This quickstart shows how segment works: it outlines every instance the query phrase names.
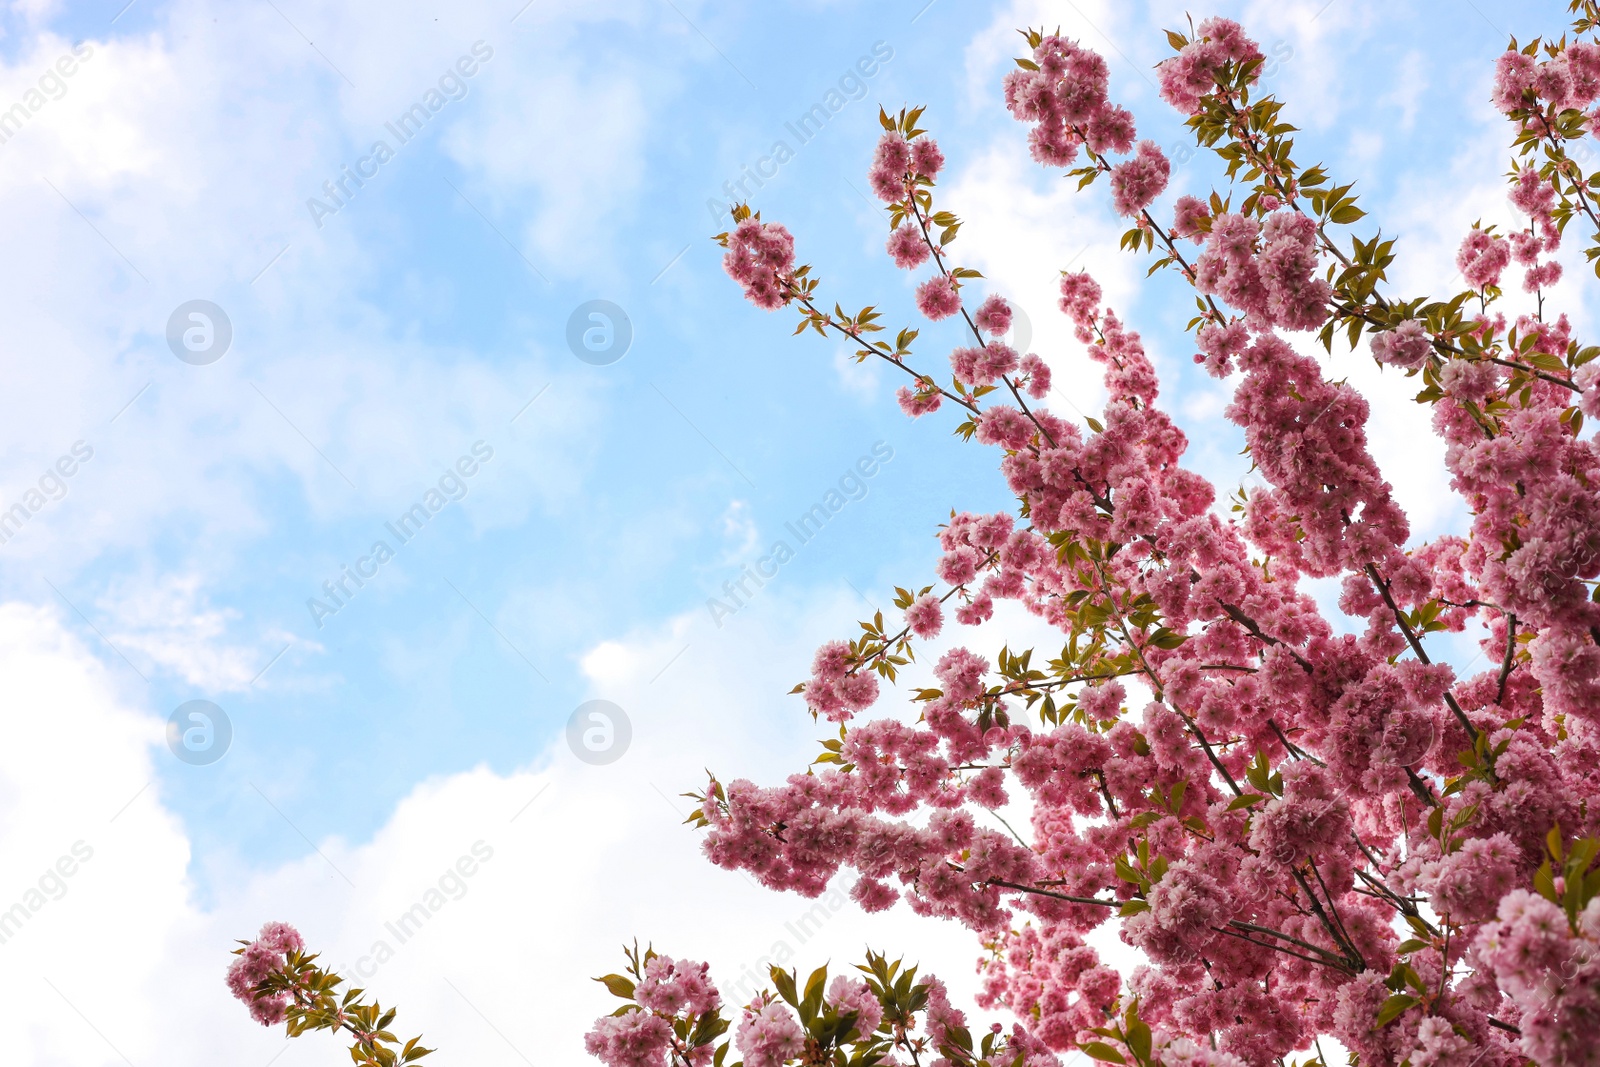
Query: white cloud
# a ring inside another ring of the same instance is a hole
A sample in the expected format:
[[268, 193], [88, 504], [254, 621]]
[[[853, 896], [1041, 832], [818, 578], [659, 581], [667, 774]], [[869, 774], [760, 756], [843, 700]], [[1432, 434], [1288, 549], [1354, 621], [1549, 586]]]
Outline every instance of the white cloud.
[[199, 574], [155, 576], [145, 575], [116, 579], [109, 591], [95, 602], [100, 616], [106, 619], [107, 640], [117, 649], [150, 669], [172, 673], [201, 692], [221, 693], [245, 690], [273, 655], [293, 638], [288, 632], [274, 628], [262, 633], [260, 644], [240, 645], [228, 643], [230, 629], [241, 614], [236, 610], [211, 607], [202, 589]]
[[[645, 73], [598, 66], [568, 41], [589, 21], [649, 22], [661, 13], [632, 3], [538, 5], [514, 25], [498, 3], [458, 5], [444, 29], [413, 5], [225, 6], [194, 0], [155, 11], [156, 30], [84, 43], [66, 87], [1, 148], [0, 205], [7, 218], [0, 288], [8, 297], [7, 391], [0, 401], [0, 475], [7, 486], [24, 484], [80, 437], [97, 451], [58, 512], [9, 552], [75, 568], [99, 552], [143, 547], [154, 529], [179, 525], [235, 543], [267, 532], [263, 495], [287, 471], [316, 519], [362, 515], [413, 493], [434, 464], [503, 429], [516, 410], [547, 383], [558, 397], [514, 430], [523, 440], [546, 440], [594, 421], [598, 399], [561, 351], [481, 352], [422, 338], [417, 324], [378, 309], [365, 294], [395, 266], [380, 238], [385, 203], [369, 190], [317, 230], [304, 203], [385, 130], [382, 124], [437, 83], [442, 71], [481, 37], [497, 51], [468, 83], [469, 94], [430, 122], [446, 126], [440, 150], [462, 168], [458, 187], [515, 239], [518, 223], [510, 198], [530, 206], [533, 235], [523, 246], [549, 277], [592, 267], [616, 245], [596, 233], [627, 213], [584, 211], [578, 195], [625, 205], [640, 168], [609, 164], [640, 150], [642, 124], [666, 91], [643, 98], [634, 82]], [[233, 322], [234, 344], [220, 362], [203, 368], [181, 364], [166, 350], [165, 323], [176, 305], [198, 296], [220, 302]], [[588, 437], [568, 434], [567, 464], [522, 465], [519, 502], [473, 513], [486, 522], [516, 520], [533, 504], [572, 495], [583, 475]], [[63, 38], [42, 32], [0, 67], [0, 101], [16, 100], [73, 47]], [[438, 180], [437, 210], [498, 242], [475, 213]], [[402, 150], [375, 180], [392, 183], [427, 160], [422, 149]], [[429, 284], [412, 306], [420, 318], [452, 299], [449, 285]], [[515, 146], [559, 141], [584, 150], [570, 157], [528, 152]], [[539, 103], [557, 96], [591, 102], [587, 109], [550, 109]], [[358, 88], [351, 88], [296, 30], [297, 25]], [[541, 141], [526, 126], [567, 117]], [[508, 248], [506, 269], [527, 271]]]
[[[1063, 182], [1027, 158], [1020, 126], [1015, 136], [1002, 135], [987, 151], [968, 160], [956, 160], [956, 175], [942, 187], [937, 205], [955, 212], [964, 220], [960, 236], [953, 248], [954, 262], [981, 270], [985, 279], [967, 284], [969, 305], [995, 291], [1022, 310], [1031, 328], [1031, 348], [1052, 366], [1054, 390], [1045, 403], [1071, 417], [1076, 411], [1091, 412], [1104, 405], [1100, 368], [1073, 337], [1070, 321], [1058, 309], [1060, 271], [1089, 269], [1105, 290], [1105, 303], [1123, 313], [1135, 300], [1139, 269], [1132, 257], [1116, 254], [1119, 229], [1092, 193], [1077, 193], [1075, 183]], [[943, 365], [929, 369], [942, 374]]]
[[[221, 985], [230, 944], [268, 919], [292, 920], [332, 962], [369, 971], [372, 994], [401, 1009], [398, 1029], [423, 1033], [454, 1062], [514, 1061], [509, 1044], [538, 1064], [585, 1065], [580, 1036], [609, 1000], [587, 977], [616, 969], [620, 944], [637, 936], [670, 953], [708, 958], [727, 983], [775, 952], [801, 966], [846, 965], [868, 945], [918, 958], [970, 997], [977, 943], [954, 925], [917, 920], [901, 907], [884, 918], [757, 889], [743, 875], [715, 870], [699, 854], [697, 834], [680, 823], [690, 804], [676, 795], [701, 784], [701, 766], [770, 783], [805, 765], [822, 733], [773, 679], [802, 673], [809, 648], [829, 632], [844, 632], [856, 608], [837, 598], [801, 603], [776, 595], [719, 632], [698, 615], [597, 648], [583, 663], [595, 695], [618, 702], [632, 719], [633, 747], [610, 767], [581, 764], [559, 739], [536, 765], [501, 776], [481, 768], [419, 783], [369, 842], [317, 839], [316, 850], [273, 869], [215, 869], [218, 905], [201, 906], [188, 879], [189, 843], [163, 797], [163, 783], [195, 774], [181, 786], [264, 803], [274, 783], [232, 781], [227, 758], [210, 768], [178, 766], [162, 747], [162, 722], [119, 693], [109, 673], [46, 611], [11, 603], [0, 608], [0, 665], [13, 701], [35, 712], [15, 717], [0, 755], [0, 869], [15, 873], [0, 893], [7, 908], [80, 839], [93, 855], [0, 948], [0, 992], [21, 1024], [9, 1036], [12, 1057], [33, 1064], [208, 1064], [223, 1047], [235, 1062], [324, 1063], [339, 1054], [326, 1034], [304, 1037], [284, 1051], [280, 1034], [256, 1027]], [[401, 927], [398, 920], [426, 897], [436, 910]], [[476, 848], [471, 877], [448, 874]], [[379, 967], [373, 951], [380, 941], [394, 953]]]
[[858, 361], [854, 349], [848, 346], [839, 346], [833, 350], [832, 365], [840, 388], [855, 399], [865, 402], [881, 398], [886, 386], [880, 361], [876, 359]]
[[736, 499], [731, 501], [719, 521], [720, 531], [724, 540], [724, 549], [718, 560], [719, 566], [740, 565], [760, 544], [760, 531], [752, 515], [747, 501]]

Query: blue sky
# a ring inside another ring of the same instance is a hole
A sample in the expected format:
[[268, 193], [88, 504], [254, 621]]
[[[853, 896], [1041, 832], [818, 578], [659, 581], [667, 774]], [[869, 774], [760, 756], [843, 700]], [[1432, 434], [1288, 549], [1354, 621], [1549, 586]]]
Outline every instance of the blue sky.
[[[1150, 83], [1184, 10], [1173, 4], [800, 3], [740, 6], [652, 0], [587, 3], [255, 3], [16, 0], [0, 15], [0, 104], [10, 106], [79, 41], [93, 52], [0, 152], [7, 387], [0, 399], [0, 505], [10, 506], [80, 439], [94, 455], [0, 552], [0, 598], [20, 614], [14, 653], [86, 675], [92, 692], [40, 678], [36, 699], [12, 714], [51, 723], [52, 796], [87, 795], [125, 779], [178, 857], [162, 891], [199, 916], [257, 899], [336, 846], [378, 855], [420, 790], [499, 786], [574, 765], [561, 740], [570, 712], [587, 698], [617, 699], [634, 719], [637, 757], [659, 754], [659, 793], [691, 788], [713, 754], [766, 778], [803, 766], [816, 732], [788, 692], [816, 644], [930, 575], [936, 526], [951, 510], [1007, 506], [991, 454], [951, 439], [949, 419], [904, 420], [884, 373], [855, 367], [831, 340], [789, 337], [794, 320], [747, 306], [721, 271], [708, 204], [783, 140], [795, 154], [750, 199], [793, 230], [829, 301], [881, 306], [890, 325], [912, 324], [910, 283], [881, 253], [887, 221], [863, 195], [878, 109], [921, 104], [951, 163], [941, 202], [969, 219], [955, 250], [1025, 311], [1061, 388], [1054, 406], [1093, 412], [1099, 387], [1049, 300], [1056, 270], [1087, 264], [1157, 354], [1168, 404], [1191, 433], [1193, 463], [1229, 488], [1246, 475], [1238, 433], [1219, 416], [1226, 394], [1189, 364], [1187, 297], [1124, 254], [1102, 188], [1080, 195], [1024, 157], [1025, 129], [1003, 112], [997, 88], [1025, 24], [1058, 23], [1109, 57], [1114, 94], [1169, 153], [1187, 138]], [[1499, 187], [1506, 132], [1486, 103], [1489, 68], [1506, 37], [1561, 29], [1564, 4], [1530, 5], [1516, 16], [1474, 4], [1227, 4], [1278, 61], [1267, 82], [1288, 98], [1303, 161], [1324, 160], [1410, 256], [1397, 277], [1407, 292], [1447, 286], [1455, 243], [1474, 218], [1510, 217]], [[1376, 446], [1423, 536], [1460, 520], [1406, 387], [1344, 353], [1329, 362], [1373, 397]], [[879, 441], [894, 457], [746, 609], [714, 626], [705, 604]], [[161, 747], [161, 721], [191, 698], [216, 701], [233, 722], [232, 748], [212, 766], [184, 765]], [[591, 366], [565, 342], [573, 310], [598, 298], [626, 309], [634, 339], [620, 362]], [[167, 317], [195, 298], [224, 308], [234, 340], [218, 362], [194, 367], [168, 349]], [[494, 451], [454, 501], [403, 546], [384, 530], [480, 440]], [[349, 604], [318, 626], [306, 602], [382, 537], [398, 550]], [[426, 95], [478, 41], [481, 62], [418, 135], [401, 146], [384, 126]], [[338, 212], [316, 220], [306, 204], [384, 137], [395, 152]], [[803, 145], [787, 125], [838, 89], [858, 91]], [[1177, 166], [1169, 195], [1205, 189], [1217, 170], [1201, 157]], [[956, 334], [923, 323], [918, 364], [939, 367]], [[699, 870], [688, 833], [669, 842]], [[877, 48], [872, 77], [847, 76]], [[99, 761], [74, 758], [93, 732]]]

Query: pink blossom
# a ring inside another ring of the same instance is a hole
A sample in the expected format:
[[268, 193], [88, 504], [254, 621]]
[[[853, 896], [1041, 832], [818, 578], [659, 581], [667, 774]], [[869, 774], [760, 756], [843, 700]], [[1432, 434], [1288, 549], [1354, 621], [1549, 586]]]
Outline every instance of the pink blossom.
[[906, 194], [906, 176], [912, 164], [911, 148], [904, 136], [896, 131], [887, 131], [880, 140], [869, 173], [869, 183], [877, 196], [888, 204], [902, 201]]
[[1483, 230], [1474, 228], [1463, 241], [1457, 254], [1456, 263], [1470, 287], [1477, 289], [1498, 285], [1501, 273], [1506, 265], [1510, 252], [1504, 239], [1492, 236]]
[[1552, 287], [1561, 279], [1563, 271], [1562, 265], [1557, 261], [1551, 260], [1542, 264], [1532, 267], [1526, 272], [1524, 280], [1524, 290], [1531, 293]]
[[892, 231], [887, 243], [886, 248], [897, 266], [903, 269], [913, 269], [919, 266], [929, 258], [930, 250], [919, 228], [912, 224], [903, 224]]
[[1551, 212], [1556, 202], [1556, 192], [1552, 185], [1541, 179], [1537, 170], [1531, 166], [1518, 172], [1514, 188], [1509, 198], [1512, 203], [1532, 220], [1543, 225], [1547, 230], [1551, 225]]
[[1530, 231], [1514, 231], [1508, 237], [1512, 257], [1519, 265], [1530, 266], [1535, 264], [1540, 253], [1544, 251], [1545, 243], [1536, 233]]
[[827, 1002], [841, 1015], [855, 1011], [857, 1018], [853, 1032], [858, 1040], [866, 1039], [875, 1032], [882, 1017], [882, 1006], [865, 981], [848, 979], [842, 975], [835, 977], [828, 987]]
[[997, 294], [991, 294], [982, 303], [974, 316], [974, 321], [978, 328], [996, 337], [1003, 335], [1011, 328], [1012, 310], [1009, 304]]
[[635, 999], [643, 1008], [670, 1015], [686, 1010], [695, 1015], [709, 1014], [721, 1005], [720, 995], [708, 978], [708, 965], [702, 962], [676, 961], [669, 957], [659, 955], [646, 962], [643, 980], [636, 986]]
[[598, 1018], [585, 1038], [585, 1050], [610, 1067], [665, 1067], [667, 1051], [672, 1037], [672, 1030], [667, 1021], [646, 1011], [636, 1010], [619, 1015]]
[[1502, 112], [1509, 112], [1524, 106], [1523, 93], [1534, 86], [1536, 65], [1534, 59], [1517, 51], [1508, 49], [1496, 59], [1493, 101]]
[[982, 349], [983, 355], [976, 367], [978, 379], [987, 383], [999, 378], [1012, 375], [1018, 367], [1019, 357], [1015, 350], [1003, 342], [993, 339]]
[[267, 922], [261, 929], [259, 934], [229, 966], [225, 981], [235, 997], [247, 1005], [253, 1018], [265, 1027], [283, 1022], [291, 996], [285, 992], [259, 997], [256, 990], [269, 975], [284, 970], [287, 953], [303, 951], [304, 941], [296, 928], [284, 922]]
[[980, 592], [959, 604], [955, 613], [958, 623], [964, 626], [978, 625], [989, 620], [993, 614], [993, 599], [987, 592]]
[[910, 170], [916, 174], [931, 181], [937, 177], [945, 162], [945, 157], [932, 137], [923, 136], [912, 142], [912, 149]]
[[1136, 129], [1132, 113], [1117, 105], [1107, 104], [1097, 109], [1090, 117], [1087, 124], [1085, 141], [1093, 151], [1104, 154], [1108, 153], [1125, 154], [1133, 147]]
[[1026, 392], [1035, 399], [1043, 399], [1051, 390], [1051, 369], [1037, 354], [1030, 353], [1020, 359], [1019, 368], [1022, 377], [1026, 379]]
[[903, 412], [913, 418], [938, 411], [942, 402], [942, 396], [938, 391], [929, 389], [914, 389], [908, 386], [902, 386], [896, 391], [897, 402]]
[[1126, 695], [1124, 687], [1114, 679], [1096, 685], [1086, 686], [1078, 692], [1078, 705], [1089, 718], [1101, 721], [1110, 721], [1118, 717], [1122, 703]]
[[1210, 210], [1206, 203], [1192, 196], [1184, 196], [1175, 201], [1173, 231], [1179, 237], [1191, 239], [1197, 243], [1203, 243], [1206, 235], [1202, 225], [1210, 219]]
[[1578, 368], [1573, 376], [1573, 380], [1580, 390], [1582, 411], [1591, 419], [1600, 419], [1600, 362], [1591, 361]]
[[1412, 1067], [1468, 1067], [1481, 1057], [1472, 1041], [1457, 1033], [1448, 1021], [1438, 1016], [1430, 1016], [1421, 1020], [1417, 1030], [1417, 1047], [1408, 1058]]
[[1170, 171], [1170, 165], [1164, 154], [1154, 142], [1146, 140], [1139, 143], [1136, 156], [1113, 168], [1110, 179], [1115, 209], [1119, 215], [1130, 217], [1140, 214], [1166, 187]]
[[906, 620], [913, 633], [920, 638], [929, 639], [937, 637], [942, 627], [943, 615], [940, 599], [930, 594], [924, 594], [915, 600], [910, 607], [906, 609]]
[[1570, 107], [1586, 107], [1600, 96], [1600, 45], [1580, 40], [1573, 40], [1567, 47], [1563, 57], [1567, 66], [1571, 87]]
[[1349, 827], [1348, 804], [1335, 788], [1328, 775], [1314, 765], [1296, 764], [1285, 769], [1283, 796], [1263, 804], [1253, 821], [1249, 839], [1250, 847], [1272, 862], [1284, 865], [1294, 864], [1305, 856], [1337, 845], [1345, 838]]
[[916, 291], [916, 301], [919, 311], [930, 320], [937, 321], [947, 318], [956, 313], [961, 307], [961, 298], [953, 278], [942, 274], [929, 279], [920, 285]]
[[729, 237], [728, 251], [723, 260], [725, 270], [743, 289], [748, 300], [768, 311], [788, 303], [790, 297], [786, 290], [787, 277], [794, 264], [794, 241], [788, 230], [779, 224], [763, 222], [753, 216], [739, 223]]
[[1249, 343], [1249, 332], [1242, 323], [1234, 322], [1226, 326], [1209, 323], [1201, 327], [1196, 335], [1203, 352], [1195, 357], [1198, 362], [1203, 362], [1213, 376], [1222, 377], [1231, 372], [1234, 359], [1244, 352]]
[[1373, 335], [1370, 344], [1373, 357], [1381, 362], [1408, 369], [1420, 366], [1432, 352], [1431, 341], [1420, 321], [1409, 318], [1391, 330]]
[[1198, 37], [1184, 46], [1176, 56], [1158, 65], [1161, 98], [1185, 115], [1199, 111], [1202, 98], [1213, 91], [1217, 75], [1227, 63], [1238, 64], [1263, 57], [1255, 42], [1248, 38], [1237, 23], [1224, 18], [1213, 18], [1202, 22], [1198, 28]]
[[1489, 837], [1468, 839], [1453, 854], [1425, 863], [1417, 884], [1430, 894], [1435, 909], [1457, 920], [1479, 921], [1492, 917], [1500, 900], [1513, 888], [1520, 864], [1520, 851], [1508, 835], [1501, 833]]
[[745, 1067], [781, 1067], [786, 1061], [799, 1055], [804, 1047], [804, 1033], [788, 1008], [778, 1003], [770, 1003], [755, 1012], [747, 1012], [744, 1019], [737, 1028], [735, 1042], [743, 1054]]
[[851, 672], [851, 653], [848, 645], [843, 642], [829, 642], [819, 649], [813, 661], [813, 674], [805, 689], [806, 702], [814, 711], [827, 717], [830, 721], [843, 722], [875, 702], [878, 695], [877, 677], [866, 671]]
[[292, 925], [279, 921], [272, 921], [263, 925], [257, 939], [274, 952], [285, 954], [292, 951], [299, 952], [304, 950], [304, 942], [302, 936]]
[[1073, 274], [1063, 273], [1060, 283], [1060, 308], [1078, 324], [1083, 325], [1093, 321], [1097, 313], [1101, 294], [1100, 286], [1086, 271]]
[[977, 439], [983, 444], [995, 444], [1014, 451], [1023, 449], [1034, 431], [1032, 424], [1018, 409], [1002, 405], [994, 405], [977, 420]]
[[1130, 918], [1123, 926], [1124, 938], [1160, 963], [1192, 963], [1219, 935], [1214, 929], [1228, 909], [1227, 898], [1216, 879], [1200, 867], [1185, 860], [1173, 865], [1148, 895], [1148, 909]]

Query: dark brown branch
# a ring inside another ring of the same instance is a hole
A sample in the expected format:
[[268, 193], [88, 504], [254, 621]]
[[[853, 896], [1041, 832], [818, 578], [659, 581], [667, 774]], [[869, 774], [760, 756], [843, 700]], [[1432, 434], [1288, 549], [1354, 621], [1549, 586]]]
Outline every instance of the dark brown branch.
[[1507, 684], [1514, 665], [1514, 656], [1516, 641], [1517, 618], [1514, 614], [1507, 616], [1507, 638], [1502, 662], [1498, 678], [1496, 704], [1503, 704]]
[[[1365, 572], [1374, 583], [1399, 628], [1418, 660], [1424, 664], [1431, 664], [1430, 658], [1393, 598], [1388, 584], [1377, 570], [1375, 565], [1369, 562], [1365, 567]], [[1476, 745], [1479, 735], [1478, 731], [1468, 718], [1452, 693], [1446, 691], [1443, 699], [1467, 733], [1468, 737]]]
[[1012, 889], [1022, 892], [1038, 895], [1073, 903], [1114, 908], [1120, 908], [1124, 902], [1119, 900], [1106, 900], [1101, 898], [1076, 896], [1024, 885], [1000, 879], [989, 879], [986, 884]]

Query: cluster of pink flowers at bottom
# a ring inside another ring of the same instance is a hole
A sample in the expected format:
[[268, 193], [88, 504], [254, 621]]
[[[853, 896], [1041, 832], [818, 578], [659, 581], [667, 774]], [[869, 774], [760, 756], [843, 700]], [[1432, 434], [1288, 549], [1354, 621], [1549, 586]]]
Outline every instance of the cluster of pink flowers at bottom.
[[[1538, 1063], [1590, 1067], [1600, 1063], [1600, 921], [1600, 898], [1591, 901], [1579, 916], [1576, 933], [1570, 929], [1566, 913], [1555, 904], [1534, 893], [1519, 889], [1507, 893], [1499, 902], [1496, 920], [1482, 927], [1471, 949], [1478, 962], [1516, 1009], [1523, 1053]], [[1496, 989], [1486, 987], [1472, 989], [1477, 1006], [1499, 1011]]]
[[[884, 1027], [885, 1003], [866, 980], [839, 975], [827, 984], [816, 1020], [826, 1024], [814, 1040], [791, 1007], [768, 990], [740, 1008], [731, 1043], [747, 1067], [780, 1067], [792, 1063], [832, 1063], [834, 1056], [849, 1056], [851, 1061], [899, 1063], [900, 1048], [920, 1048], [930, 1067], [955, 1067], [945, 1054], [973, 1047], [965, 1014], [951, 1005], [946, 987], [938, 977], [921, 972], [914, 985], [922, 1000], [909, 1016], [897, 1016], [893, 1027]], [[707, 976], [706, 964], [671, 960], [651, 968], [620, 1012], [596, 1019], [585, 1039], [586, 1050], [609, 1067], [702, 1067], [728, 1057], [716, 1047], [727, 1026], [716, 1014], [721, 998]], [[1000, 1048], [1018, 1057], [994, 1060], [1033, 1067], [1061, 1067], [1058, 1057], [1028, 1026], [1016, 1025], [1000, 1042]], [[1235, 1067], [1230, 1060], [1194, 1059], [1194, 1063]], [[998, 1038], [1005, 1029], [996, 1022], [989, 1029]], [[687, 981], [693, 990], [668, 990]], [[831, 1025], [849, 1019], [849, 1027]], [[886, 972], [874, 968], [881, 981]]]
[[805, 1035], [793, 1013], [784, 1005], [774, 1002], [747, 1011], [736, 1031], [735, 1043], [743, 1054], [746, 1067], [780, 1067], [790, 1059], [800, 1056], [805, 1044]]
[[[585, 1038], [585, 1050], [609, 1067], [664, 1067], [673, 1035], [672, 1027], [668, 1020], [644, 1010], [634, 1010], [618, 1015], [598, 1018]], [[706, 1060], [710, 1059], [710, 1050], [706, 1049]]]
[[[708, 964], [657, 955], [647, 960], [633, 996], [640, 1009], [597, 1019], [585, 1039], [586, 1050], [609, 1067], [663, 1067], [674, 1037], [671, 1019], [702, 1017], [716, 1012], [721, 1006], [721, 995], [710, 979]], [[709, 1045], [691, 1050], [690, 1059], [698, 1067], [710, 1061], [713, 1052]]]
[[235, 997], [247, 1005], [252, 1017], [264, 1026], [273, 1026], [283, 1021], [291, 997], [286, 993], [257, 998], [254, 991], [268, 975], [284, 968], [287, 952], [304, 950], [304, 939], [293, 926], [282, 922], [267, 922], [261, 929], [259, 934], [229, 966], [226, 978], [228, 987]]

